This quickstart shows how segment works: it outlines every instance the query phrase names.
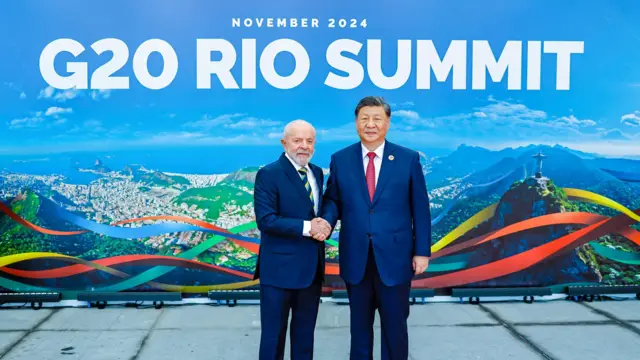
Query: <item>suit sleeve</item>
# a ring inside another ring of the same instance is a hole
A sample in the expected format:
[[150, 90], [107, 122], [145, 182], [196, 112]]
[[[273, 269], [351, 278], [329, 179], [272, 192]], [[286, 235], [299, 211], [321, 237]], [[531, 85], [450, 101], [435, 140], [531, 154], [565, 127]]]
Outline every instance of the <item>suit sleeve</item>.
[[431, 256], [431, 222], [430, 205], [426, 183], [422, 170], [418, 153], [416, 153], [411, 166], [411, 201], [414, 232], [414, 241], [415, 255], [420, 256]]
[[279, 215], [278, 206], [278, 191], [277, 186], [269, 177], [265, 172], [264, 169], [260, 169], [256, 175], [254, 190], [254, 208], [257, 226], [260, 231], [274, 235], [286, 237], [301, 238], [303, 231], [303, 219], [283, 217]]
[[325, 219], [330, 225], [332, 230], [335, 228], [337, 222], [340, 218], [340, 195], [337, 180], [336, 166], [334, 156], [332, 156], [330, 163], [330, 172], [323, 198], [323, 204], [321, 213], [321, 217]]

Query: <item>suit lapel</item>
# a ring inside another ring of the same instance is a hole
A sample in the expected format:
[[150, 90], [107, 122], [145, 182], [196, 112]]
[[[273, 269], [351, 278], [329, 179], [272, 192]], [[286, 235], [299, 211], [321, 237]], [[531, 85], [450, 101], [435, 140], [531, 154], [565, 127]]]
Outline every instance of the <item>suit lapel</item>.
[[380, 197], [388, 181], [392, 176], [394, 172], [394, 165], [398, 162], [392, 155], [395, 150], [395, 146], [387, 140], [383, 151], [384, 152], [381, 163], [381, 166], [372, 204], [376, 203]]
[[371, 203], [367, 186], [362, 153], [362, 148], [360, 143], [357, 143], [354, 147], [353, 158], [352, 156], [353, 168], [356, 170], [354, 174], [356, 183], [359, 189], [367, 204]]
[[310, 199], [307, 191], [304, 185], [300, 176], [293, 165], [287, 157], [283, 154], [280, 159], [281, 165], [285, 173], [303, 200], [303, 202], [313, 209], [313, 204]]
[[310, 164], [310, 166], [314, 174], [318, 190], [318, 210], [322, 209], [323, 190], [324, 186], [324, 177], [323, 172], [321, 168]]

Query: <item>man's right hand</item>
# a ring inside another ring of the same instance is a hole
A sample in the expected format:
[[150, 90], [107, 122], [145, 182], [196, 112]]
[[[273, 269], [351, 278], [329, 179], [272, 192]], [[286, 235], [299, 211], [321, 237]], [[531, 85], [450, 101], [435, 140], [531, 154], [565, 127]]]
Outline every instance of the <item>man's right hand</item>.
[[311, 221], [311, 228], [310, 233], [313, 238], [319, 241], [325, 241], [331, 231], [331, 227], [325, 219], [317, 217]]

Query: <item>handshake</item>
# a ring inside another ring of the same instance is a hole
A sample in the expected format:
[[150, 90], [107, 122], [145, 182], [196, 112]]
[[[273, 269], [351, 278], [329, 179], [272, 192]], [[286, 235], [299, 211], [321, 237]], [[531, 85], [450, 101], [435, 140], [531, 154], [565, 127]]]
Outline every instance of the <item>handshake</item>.
[[311, 221], [311, 227], [310, 234], [315, 240], [322, 241], [326, 240], [329, 235], [331, 231], [331, 227], [329, 223], [323, 218], [317, 217]]

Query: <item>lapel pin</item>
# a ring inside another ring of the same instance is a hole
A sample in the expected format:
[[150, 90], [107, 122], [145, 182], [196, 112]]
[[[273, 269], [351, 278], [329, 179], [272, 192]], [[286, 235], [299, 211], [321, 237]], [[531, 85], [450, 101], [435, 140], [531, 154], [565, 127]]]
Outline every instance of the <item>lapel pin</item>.
[[394, 156], [393, 155], [389, 155], [388, 158], [389, 160], [393, 161], [394, 160]]

